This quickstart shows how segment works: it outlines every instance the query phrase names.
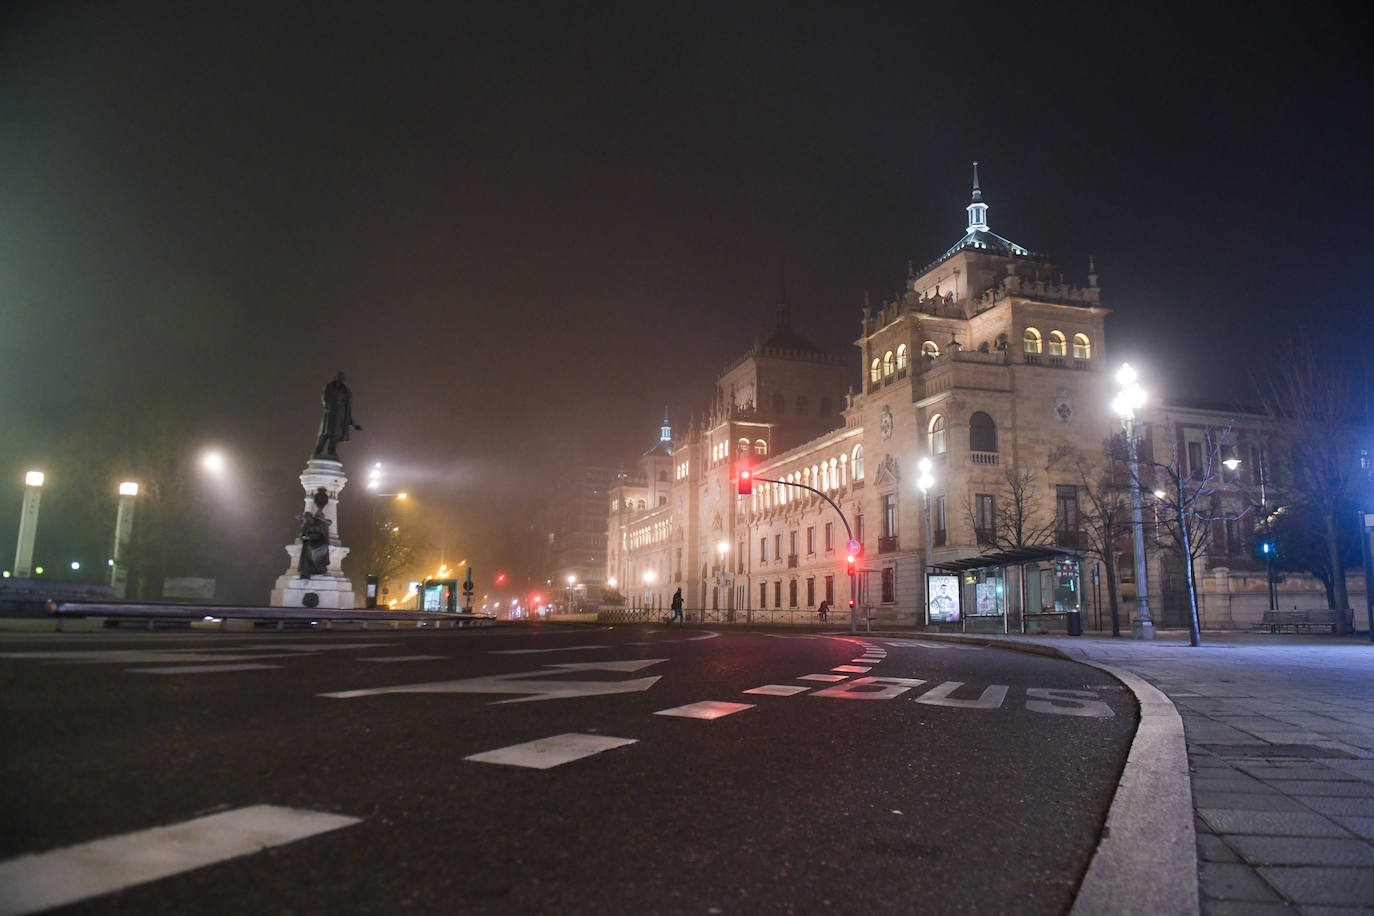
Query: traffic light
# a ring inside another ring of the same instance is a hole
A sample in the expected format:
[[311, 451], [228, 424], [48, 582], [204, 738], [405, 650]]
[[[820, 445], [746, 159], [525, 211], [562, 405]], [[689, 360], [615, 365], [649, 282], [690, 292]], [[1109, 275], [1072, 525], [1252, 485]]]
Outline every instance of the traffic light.
[[504, 584], [506, 577], [505, 573], [501, 573], [496, 576], [496, 585]]
[[852, 612], [855, 607], [855, 600], [849, 598], [848, 605]]
[[752, 492], [752, 468], [741, 466], [738, 471], [738, 476], [737, 478], [739, 495], [750, 495]]
[[855, 574], [855, 569], [856, 559], [855, 555], [851, 554], [846, 557], [846, 573], [851, 576]]

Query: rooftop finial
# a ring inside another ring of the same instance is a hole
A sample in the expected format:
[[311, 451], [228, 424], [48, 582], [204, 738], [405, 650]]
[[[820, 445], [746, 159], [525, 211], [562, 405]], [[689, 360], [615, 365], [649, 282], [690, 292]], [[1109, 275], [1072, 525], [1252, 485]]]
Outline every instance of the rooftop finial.
[[968, 217], [967, 233], [971, 234], [976, 231], [987, 231], [987, 205], [982, 202], [982, 196], [979, 184], [977, 169], [978, 164], [976, 159], [973, 163], [973, 178], [972, 201], [967, 207]]

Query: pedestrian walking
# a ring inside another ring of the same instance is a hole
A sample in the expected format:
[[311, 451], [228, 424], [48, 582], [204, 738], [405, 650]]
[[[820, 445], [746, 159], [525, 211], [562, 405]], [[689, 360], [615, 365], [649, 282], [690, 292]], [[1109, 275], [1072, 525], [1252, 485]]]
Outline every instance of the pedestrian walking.
[[683, 598], [680, 586], [675, 592], [671, 602], [672, 615], [669, 619], [669, 626], [675, 620], [679, 622], [680, 626], [685, 626], [685, 621], [683, 607]]
[[818, 607], [818, 615], [821, 623], [826, 623], [828, 619], [828, 613], [830, 606], [830, 602], [824, 598]]

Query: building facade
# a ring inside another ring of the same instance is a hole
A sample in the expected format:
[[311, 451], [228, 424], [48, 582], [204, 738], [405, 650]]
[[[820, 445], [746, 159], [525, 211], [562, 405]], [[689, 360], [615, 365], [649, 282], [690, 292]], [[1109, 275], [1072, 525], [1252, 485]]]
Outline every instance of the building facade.
[[[720, 373], [706, 416], [670, 444], [666, 434], [607, 503], [608, 578], [621, 582], [632, 605], [664, 606], [675, 589], [707, 619], [812, 620], [823, 599], [842, 611], [850, 598], [845, 543], [859, 541], [855, 598], [859, 612], [875, 620], [906, 626], [926, 622], [925, 572], [979, 556], [1048, 547], [1076, 560], [1093, 546], [1085, 531], [1087, 481], [1074, 455], [1107, 462], [1123, 426], [1110, 407], [1118, 386], [1106, 360], [1106, 315], [1091, 257], [1081, 285], [1069, 281], [1052, 260], [991, 231], [975, 167], [973, 189], [962, 234], [948, 250], [918, 271], [909, 266], [902, 294], [876, 307], [864, 304], [855, 345], [861, 354], [862, 378], [847, 379], [843, 361], [792, 331], [786, 302], [780, 305], [776, 330]], [[1218, 474], [1207, 552], [1193, 563], [1208, 625], [1242, 624], [1251, 614], [1234, 614], [1254, 590], [1253, 517], [1246, 521], [1265, 452], [1266, 421], [1177, 406], [1155, 406], [1141, 416], [1143, 460], [1221, 460], [1220, 451], [1196, 451], [1224, 428], [1242, 470]], [[1158, 546], [1149, 553], [1156, 622], [1179, 626], [1181, 562]], [[1135, 607], [1130, 535], [1096, 551], [1113, 559], [1127, 627]], [[1085, 595], [1093, 562], [1088, 559], [1070, 587], [1086, 618], [1101, 607]], [[738, 495], [735, 476], [743, 465], [755, 475], [752, 495]], [[1016, 602], [1052, 595], [1053, 588], [1028, 590], [1023, 577]], [[1104, 590], [1099, 561], [1091, 579]]]

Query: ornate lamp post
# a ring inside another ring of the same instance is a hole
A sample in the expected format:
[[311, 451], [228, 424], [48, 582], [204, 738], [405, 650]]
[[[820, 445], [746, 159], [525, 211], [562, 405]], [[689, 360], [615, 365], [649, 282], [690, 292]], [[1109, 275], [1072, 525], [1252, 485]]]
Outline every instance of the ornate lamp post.
[[922, 558], [921, 591], [924, 612], [925, 624], [929, 625], [929, 610], [928, 581], [932, 535], [930, 506], [928, 490], [935, 484], [932, 473], [932, 460], [928, 457], [922, 457], [918, 462], [919, 476], [916, 483], [922, 494], [924, 525], [924, 532]]
[[17, 578], [28, 578], [32, 573], [32, 556], [40, 507], [41, 491], [45, 478], [44, 472], [30, 469], [25, 476], [25, 489], [20, 520], [13, 575]]
[[1132, 522], [1138, 610], [1132, 621], [1132, 638], [1151, 641], [1156, 636], [1148, 602], [1142, 516], [1142, 507], [1135, 421], [1135, 411], [1146, 402], [1146, 394], [1138, 384], [1135, 369], [1124, 363], [1115, 377], [1122, 387], [1113, 402], [1113, 410], [1122, 417], [1126, 435], [1131, 486]]

